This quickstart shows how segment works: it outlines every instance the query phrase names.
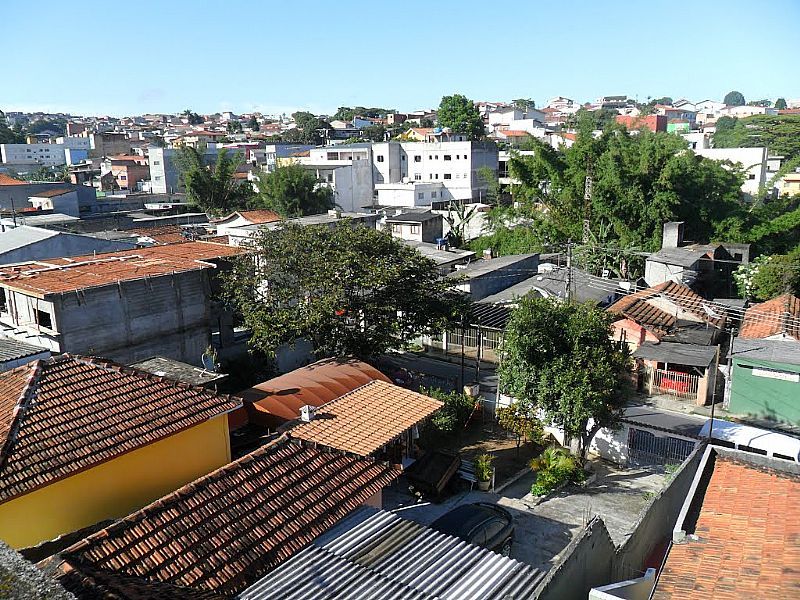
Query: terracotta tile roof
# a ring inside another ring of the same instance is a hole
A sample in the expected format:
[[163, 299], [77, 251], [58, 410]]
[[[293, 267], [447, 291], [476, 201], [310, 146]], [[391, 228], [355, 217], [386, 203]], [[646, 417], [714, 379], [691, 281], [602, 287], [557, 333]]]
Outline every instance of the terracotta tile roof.
[[661, 336], [675, 327], [679, 320], [688, 320], [706, 323], [722, 329], [726, 317], [712, 317], [703, 308], [704, 299], [688, 287], [678, 283], [669, 281], [623, 297], [609, 307], [608, 311], [629, 319]]
[[28, 185], [28, 182], [19, 180], [4, 174], [0, 174], [0, 186], [13, 185]]
[[234, 220], [239, 217], [243, 218], [249, 221], [253, 224], [262, 224], [280, 221], [282, 217], [273, 211], [267, 210], [250, 210], [246, 211], [237, 211], [214, 222], [219, 224]]
[[290, 436], [363, 456], [368, 456], [390, 442], [409, 428], [425, 419], [442, 407], [442, 403], [429, 397], [381, 380], [375, 380], [356, 389], [317, 409], [313, 421], [302, 423], [289, 430]]
[[251, 416], [251, 421], [267, 427], [275, 427], [299, 417], [301, 406], [308, 405], [319, 407], [373, 380], [379, 380], [391, 383], [388, 377], [368, 364], [354, 359], [347, 360], [325, 359], [279, 376], [237, 393], [246, 403], [244, 408]]
[[66, 355], [36, 361], [0, 375], [0, 503], [16, 497], [173, 434], [239, 407], [240, 401], [103, 360]]
[[200, 241], [195, 241], [101, 254], [96, 256], [51, 259], [27, 263], [21, 265], [0, 267], [0, 284], [38, 297], [113, 284], [124, 281], [164, 275], [212, 267], [203, 262], [236, 255], [242, 252], [239, 248]]
[[257, 581], [261, 576], [289, 558], [396, 479], [399, 473], [373, 461], [314, 449], [289, 442], [287, 435], [166, 496], [74, 545], [58, 555], [61, 582], [72, 591], [80, 586], [91, 587], [98, 573], [106, 580], [118, 577], [137, 579], [143, 584], [180, 586], [230, 597]]
[[64, 188], [58, 188], [56, 189], [39, 191], [34, 193], [32, 193], [31, 197], [42, 198], [51, 198], [70, 193], [75, 190]]
[[497, 132], [503, 136], [510, 137], [528, 137], [532, 135], [529, 132], [521, 130], [501, 130]]
[[695, 530], [698, 540], [672, 546], [655, 589], [653, 599], [760, 598], [800, 598], [800, 479], [787, 474], [763, 470], [718, 457], [701, 506]]
[[800, 298], [788, 293], [765, 302], [753, 305], [745, 313], [738, 337], [756, 339], [780, 335], [800, 340]]
[[166, 244], [178, 243], [188, 241], [181, 233], [185, 230], [179, 225], [168, 225], [159, 227], [135, 228], [128, 231], [142, 237], [148, 237], [159, 243]]

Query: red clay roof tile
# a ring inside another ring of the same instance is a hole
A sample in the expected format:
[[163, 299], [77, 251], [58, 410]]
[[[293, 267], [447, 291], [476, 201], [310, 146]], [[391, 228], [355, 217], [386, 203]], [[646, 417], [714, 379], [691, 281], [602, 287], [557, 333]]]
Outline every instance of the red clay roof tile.
[[66, 355], [31, 363], [0, 375], [0, 503], [39, 488], [173, 434], [239, 407], [240, 401], [103, 360]]
[[777, 335], [781, 335], [800, 340], [800, 298], [790, 294], [785, 294], [765, 302], [753, 305], [745, 313], [739, 334], [743, 338], [759, 339], [771, 337]]

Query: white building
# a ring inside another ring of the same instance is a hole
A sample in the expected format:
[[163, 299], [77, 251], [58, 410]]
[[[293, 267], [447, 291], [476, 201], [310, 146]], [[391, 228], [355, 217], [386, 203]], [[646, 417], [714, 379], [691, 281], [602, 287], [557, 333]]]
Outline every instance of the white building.
[[754, 106], [744, 105], [742, 106], [732, 106], [726, 107], [720, 111], [720, 116], [726, 116], [739, 118], [743, 118], [758, 115], [777, 115], [779, 110], [770, 107]]
[[65, 150], [65, 146], [60, 144], [47, 144], [38, 143], [34, 144], [0, 144], [0, 154], [3, 163], [8, 164], [27, 165], [58, 166], [66, 164]]
[[723, 109], [728, 108], [724, 103], [711, 100], [705, 100], [695, 104], [695, 110], [697, 111], [696, 122], [699, 125], [715, 122], [722, 114]]
[[488, 114], [488, 127], [490, 131], [506, 128], [513, 130], [519, 130], [530, 131], [536, 127], [541, 128], [545, 121], [545, 113], [536, 109], [530, 109], [526, 110], [516, 107], [511, 106], [493, 111]]
[[373, 171], [371, 163], [372, 150], [369, 144], [362, 145], [348, 145], [340, 148], [335, 147], [315, 148], [308, 151], [308, 156], [287, 159], [291, 162], [295, 162], [305, 168], [313, 171], [318, 181], [332, 189], [336, 206], [347, 212], [357, 212], [374, 204], [374, 194]]
[[729, 161], [736, 164], [746, 172], [746, 178], [741, 189], [744, 194], [751, 196], [756, 195], [760, 187], [766, 184], [768, 167], [767, 160], [767, 148], [762, 147], [754, 148], [695, 148], [695, 153], [706, 158], [718, 161]]

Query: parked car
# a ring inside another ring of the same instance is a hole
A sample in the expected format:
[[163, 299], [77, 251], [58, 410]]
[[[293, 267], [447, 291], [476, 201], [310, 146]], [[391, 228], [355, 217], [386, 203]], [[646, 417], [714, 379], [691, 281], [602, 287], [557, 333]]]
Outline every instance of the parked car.
[[468, 542], [499, 553], [508, 557], [513, 542], [514, 528], [512, 515], [505, 509], [497, 505], [486, 503], [473, 503], [458, 506], [437, 519], [431, 524], [431, 528], [441, 532], [458, 537]]

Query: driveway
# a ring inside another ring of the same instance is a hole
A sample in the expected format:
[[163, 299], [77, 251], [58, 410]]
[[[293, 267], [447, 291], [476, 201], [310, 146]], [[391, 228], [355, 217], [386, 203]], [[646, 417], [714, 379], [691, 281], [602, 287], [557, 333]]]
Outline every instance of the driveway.
[[640, 512], [647, 503], [646, 494], [659, 491], [665, 483], [663, 472], [645, 469], [621, 469], [601, 461], [594, 461], [598, 478], [587, 487], [569, 486], [541, 503], [534, 505], [536, 499], [529, 494], [534, 477], [530, 472], [499, 493], [468, 491], [450, 497], [438, 504], [424, 502], [415, 504], [402, 479], [384, 493], [384, 509], [394, 511], [401, 517], [426, 525], [458, 505], [473, 502], [491, 502], [503, 506], [513, 514], [515, 527], [515, 542], [511, 552], [511, 557], [547, 572], [559, 560], [563, 550], [593, 516], [598, 515], [603, 519], [615, 543], [619, 544], [629, 536]]

